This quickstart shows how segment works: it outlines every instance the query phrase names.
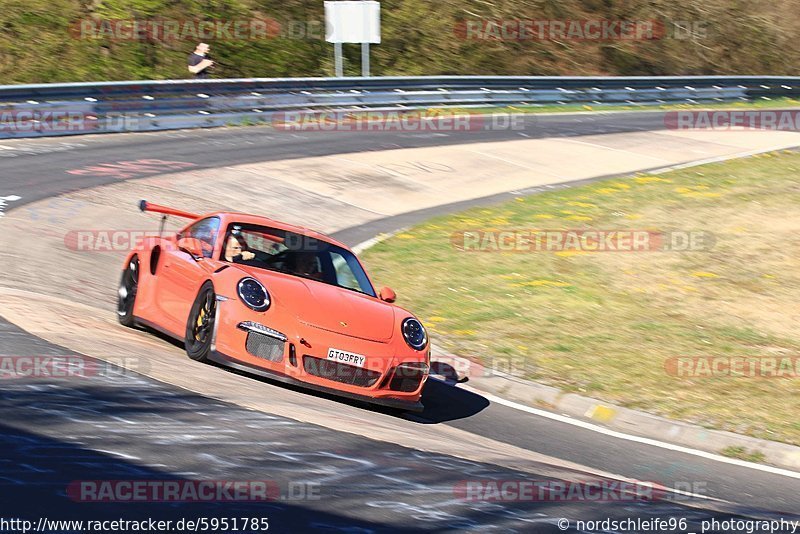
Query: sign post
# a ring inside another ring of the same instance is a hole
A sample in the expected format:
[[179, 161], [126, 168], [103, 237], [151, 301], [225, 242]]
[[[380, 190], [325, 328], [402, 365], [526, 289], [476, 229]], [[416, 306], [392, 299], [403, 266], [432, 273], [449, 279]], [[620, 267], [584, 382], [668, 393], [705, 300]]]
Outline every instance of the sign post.
[[369, 48], [370, 43], [380, 44], [380, 2], [372, 0], [357, 1], [353, 0], [324, 1], [326, 28], [326, 41], [334, 44], [335, 63], [336, 77], [343, 77], [342, 43], [361, 43], [362, 76], [366, 77], [370, 76]]

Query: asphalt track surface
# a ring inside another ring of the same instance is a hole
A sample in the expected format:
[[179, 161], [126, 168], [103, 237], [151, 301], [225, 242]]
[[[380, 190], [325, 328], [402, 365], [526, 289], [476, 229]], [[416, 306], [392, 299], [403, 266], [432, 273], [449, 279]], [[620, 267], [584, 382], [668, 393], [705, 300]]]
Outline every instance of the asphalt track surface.
[[[670, 503], [475, 503], [453, 498], [453, 484], [471, 478], [515, 479], [522, 476], [494, 466], [430, 455], [220, 403], [149, 379], [112, 369], [102, 382], [79, 383], [69, 380], [4, 382], [1, 396], [3, 457], [0, 467], [4, 498], [0, 507], [4, 516], [100, 518], [119, 516], [231, 516], [238, 511], [270, 516], [270, 530], [324, 529], [356, 531], [411, 529], [426, 531], [484, 529], [555, 532], [554, 518], [659, 517], [707, 518], [712, 512]], [[524, 130], [441, 133], [310, 132], [281, 134], [261, 127], [5, 141], [0, 146], [0, 196], [19, 195], [6, 209], [71, 191], [141, 176], [68, 174], [66, 170], [139, 159], [192, 161], [200, 168], [340, 153], [540, 137], [571, 136], [663, 129], [663, 113], [612, 113], [580, 116], [539, 116], [526, 118]], [[732, 503], [738, 513], [748, 514], [757, 509], [791, 514], [800, 510], [799, 480], [614, 438], [512, 409], [433, 380], [425, 393], [426, 412], [415, 418], [421, 424], [441, 424], [611, 473], [670, 486], [700, 482], [706, 495]], [[269, 479], [285, 483], [306, 476], [309, 481], [321, 481], [322, 499], [315, 501], [282, 501], [267, 505], [227, 504], [198, 509], [198, 505], [75, 503], [64, 496], [65, 482], [78, 479]], [[37, 339], [4, 322], [0, 326], [0, 353], [8, 355], [62, 354], [66, 351]], [[463, 206], [447, 206], [340, 232], [336, 235], [351, 245], [373, 234]]]

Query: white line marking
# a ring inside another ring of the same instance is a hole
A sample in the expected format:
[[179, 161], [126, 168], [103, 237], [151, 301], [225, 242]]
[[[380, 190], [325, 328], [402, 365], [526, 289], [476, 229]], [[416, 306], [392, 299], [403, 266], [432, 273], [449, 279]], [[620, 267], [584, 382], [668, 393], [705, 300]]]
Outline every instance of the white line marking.
[[649, 438], [640, 437], [609, 429], [590, 423], [538, 409], [500, 398], [488, 393], [465, 386], [460, 386], [466, 389], [484, 397], [488, 400], [514, 409], [588, 430], [596, 432], [616, 438], [687, 454], [715, 461], [766, 472], [772, 474], [784, 476], [791, 478], [800, 479], [800, 473], [766, 465], [756, 464], [715, 454], [668, 443]]
[[4, 217], [3, 209], [8, 202], [12, 202], [17, 201], [21, 199], [21, 197], [16, 195], [10, 195], [8, 196], [0, 196], [0, 218]]
[[[645, 158], [659, 161], [660, 162], [667, 162], [668, 160], [654, 156], [638, 153], [632, 150], [629, 150], [606, 146], [598, 143], [594, 143], [586, 141], [582, 141], [572, 138], [564, 138], [560, 140], [570, 143], [583, 145], [610, 151], [619, 152], [641, 158]], [[660, 132], [656, 130], [652, 131], [648, 130], [643, 130], [648, 132], [657, 134]], [[614, 135], [612, 134], [604, 134], [607, 135]]]
[[472, 150], [471, 152], [475, 153], [487, 158], [501, 161], [510, 165], [533, 171], [542, 174], [564, 179], [564, 176], [547, 171], [548, 166], [539, 164], [530, 165], [492, 154], [477, 150]]

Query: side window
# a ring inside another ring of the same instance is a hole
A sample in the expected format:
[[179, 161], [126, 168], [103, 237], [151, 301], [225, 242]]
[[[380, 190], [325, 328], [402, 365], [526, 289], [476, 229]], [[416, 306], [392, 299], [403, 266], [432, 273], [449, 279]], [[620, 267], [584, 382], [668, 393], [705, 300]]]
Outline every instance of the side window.
[[190, 226], [177, 237], [194, 238], [200, 240], [203, 244], [203, 253], [206, 258], [211, 258], [217, 237], [219, 232], [220, 222], [219, 218], [215, 217], [210, 217], [199, 221]]
[[330, 255], [337, 279], [337, 284], [344, 287], [361, 291], [360, 285], [354, 273], [348, 264], [347, 260], [338, 253], [331, 251]]

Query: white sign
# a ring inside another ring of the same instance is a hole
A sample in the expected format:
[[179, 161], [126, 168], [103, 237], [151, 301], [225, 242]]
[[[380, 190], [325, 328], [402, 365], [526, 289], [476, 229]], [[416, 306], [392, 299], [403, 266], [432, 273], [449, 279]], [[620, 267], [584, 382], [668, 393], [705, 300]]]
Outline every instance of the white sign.
[[324, 1], [326, 28], [326, 41], [333, 43], [368, 43], [377, 44], [381, 42], [380, 33], [380, 3], [376, 1], [354, 1], [345, 0], [341, 1]]

